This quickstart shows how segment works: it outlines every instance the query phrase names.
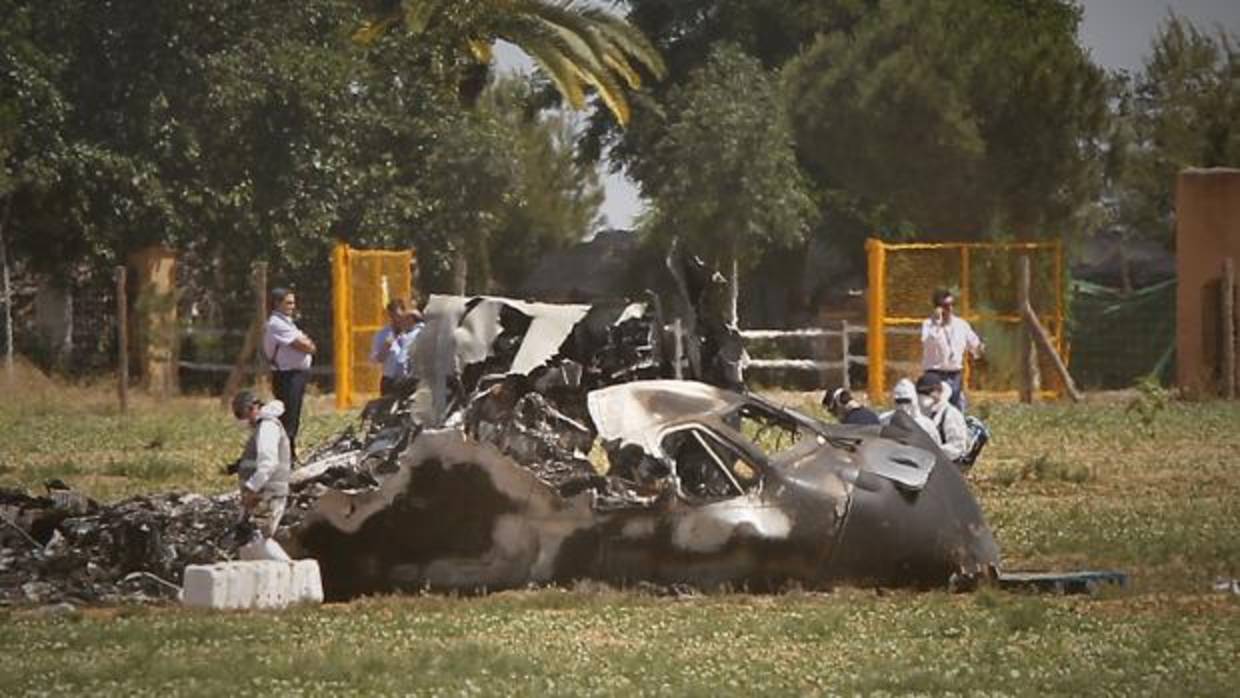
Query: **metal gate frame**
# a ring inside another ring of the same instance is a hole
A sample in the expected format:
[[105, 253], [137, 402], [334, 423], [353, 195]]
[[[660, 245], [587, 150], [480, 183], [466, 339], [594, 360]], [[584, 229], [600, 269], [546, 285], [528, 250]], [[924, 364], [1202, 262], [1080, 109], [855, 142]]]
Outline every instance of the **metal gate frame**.
[[[340, 241], [332, 250], [332, 301], [335, 384], [335, 404], [338, 409], [347, 409], [365, 402], [377, 395], [380, 375], [370, 361], [369, 352], [357, 352], [357, 346], [369, 347], [372, 336], [387, 323], [385, 307], [392, 297], [399, 296], [412, 300], [412, 284], [415, 250], [360, 250]], [[357, 291], [363, 285], [379, 288], [380, 303], [358, 302]]]
[[[1064, 262], [1062, 242], [1019, 242], [887, 243], [874, 237], [866, 240], [868, 279], [868, 328], [867, 339], [868, 373], [867, 389], [871, 400], [882, 400], [886, 393], [886, 367], [897, 362], [888, 362], [886, 341], [888, 332], [918, 332], [924, 317], [888, 316], [887, 291], [887, 254], [908, 251], [940, 250], [946, 253], [959, 254], [961, 272], [959, 297], [962, 317], [974, 324], [983, 319], [1019, 324], [1021, 320], [1018, 314], [981, 315], [972, 308], [971, 295], [970, 252], [974, 250], [998, 250], [1011, 254], [1013, 261], [1031, 253], [1052, 255], [1053, 262], [1054, 312], [1042, 319], [1054, 338], [1056, 349], [1066, 359], [1066, 348]], [[970, 379], [970, 364], [966, 360], [964, 380], [967, 387]], [[920, 372], [920, 362], [915, 366], [899, 366]]]

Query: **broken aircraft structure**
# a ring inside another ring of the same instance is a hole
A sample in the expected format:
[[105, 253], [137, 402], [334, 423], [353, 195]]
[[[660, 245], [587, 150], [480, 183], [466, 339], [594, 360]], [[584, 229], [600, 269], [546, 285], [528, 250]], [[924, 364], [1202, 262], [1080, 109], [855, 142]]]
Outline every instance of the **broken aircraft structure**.
[[426, 589], [478, 590], [507, 588], [588, 578], [623, 584], [640, 581], [767, 590], [794, 583], [813, 588], [848, 583], [926, 587], [967, 586], [998, 575], [998, 548], [964, 479], [916, 424], [898, 418], [885, 428], [832, 426], [751, 395], [741, 395], [696, 382], [659, 380], [619, 384], [589, 393], [589, 416], [611, 464], [605, 476], [584, 465], [568, 478], [524, 466], [491, 443], [482, 442], [457, 429], [428, 429], [414, 438], [373, 487], [352, 491], [326, 490], [289, 538], [290, 553], [318, 558], [329, 597]]
[[[898, 415], [886, 428], [833, 426], [742, 391], [740, 335], [707, 308], [720, 282], [696, 263], [673, 269], [684, 302], [673, 325], [658, 302], [555, 306], [493, 297], [432, 296], [426, 308], [427, 324], [414, 349], [418, 378], [364, 408], [361, 423], [312, 452], [293, 475], [292, 492], [279, 535], [290, 553], [318, 558], [327, 595], [338, 599], [379, 592], [426, 589], [484, 590], [591, 578], [609, 582], [773, 589], [792, 583], [813, 588], [849, 583], [923, 587], [966, 586], [997, 575], [999, 549], [965, 480], [918, 426]], [[0, 603], [167, 599], [184, 566], [231, 556], [236, 495], [139, 497], [109, 507], [90, 502], [69, 507], [59, 497], [35, 498], [11, 492], [0, 498], [7, 526], [0, 530], [0, 579], [10, 581]]]

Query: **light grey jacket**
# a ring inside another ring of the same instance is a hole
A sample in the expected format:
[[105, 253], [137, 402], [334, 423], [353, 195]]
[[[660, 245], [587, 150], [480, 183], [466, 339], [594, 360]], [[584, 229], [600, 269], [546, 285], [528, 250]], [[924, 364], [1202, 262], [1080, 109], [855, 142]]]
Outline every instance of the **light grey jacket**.
[[284, 496], [288, 495], [291, 470], [291, 451], [288, 437], [279, 419], [284, 411], [283, 402], [273, 399], [261, 408], [256, 426], [246, 446], [238, 471], [240, 483], [244, 489], [267, 496]]

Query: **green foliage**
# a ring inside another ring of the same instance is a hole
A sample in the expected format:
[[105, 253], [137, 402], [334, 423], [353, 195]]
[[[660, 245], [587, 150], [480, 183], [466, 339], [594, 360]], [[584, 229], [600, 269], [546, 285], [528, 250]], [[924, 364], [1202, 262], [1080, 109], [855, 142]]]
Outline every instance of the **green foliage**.
[[723, 269], [735, 262], [747, 267], [759, 261], [765, 249], [791, 246], [802, 240], [814, 210], [792, 148], [791, 138], [774, 79], [757, 61], [732, 45], [715, 48], [705, 66], [695, 72], [685, 87], [673, 89], [668, 96], [661, 133], [648, 157], [633, 171], [653, 200], [654, 214], [648, 225], [648, 235], [664, 243], [676, 237]]
[[1129, 402], [1126, 409], [1127, 413], [1136, 415], [1148, 437], [1152, 439], [1156, 437], [1158, 424], [1171, 399], [1171, 393], [1161, 385], [1160, 379], [1156, 375], [1150, 374], [1143, 378], [1134, 386], [1137, 393]]
[[893, 238], [917, 231], [930, 237], [1049, 236], [1073, 229], [1072, 221], [1095, 197], [1101, 183], [1096, 150], [1106, 113], [1104, 76], [1076, 41], [1079, 7], [1061, 0], [1020, 3], [964, 0], [896, 1], [881, 3], [851, 30], [826, 32], [785, 68], [787, 98], [796, 134], [798, 153], [820, 190], [833, 235], [847, 234], [852, 241], [875, 232]]
[[1136, 77], [1118, 76], [1115, 80], [1115, 117], [1111, 135], [1109, 168], [1111, 176], [1112, 218], [1126, 235], [1150, 237], [1168, 242], [1173, 231], [1174, 185], [1179, 170], [1191, 167], [1240, 166], [1240, 56], [1236, 36], [1219, 30], [1214, 36], [1198, 28], [1189, 20], [1171, 13], [1153, 41], [1151, 55]]
[[638, 67], [659, 78], [665, 73], [661, 56], [640, 31], [606, 10], [582, 4], [536, 0], [404, 0], [382, 3], [377, 14], [355, 36], [366, 43], [382, 35], [388, 27], [400, 25], [415, 39], [448, 29], [448, 34], [460, 37], [459, 51], [468, 53], [485, 65], [492, 60], [491, 43], [498, 38], [509, 41], [530, 55], [555, 86], [561, 96], [576, 110], [586, 106], [586, 88], [592, 88], [620, 125], [628, 122], [630, 111], [625, 89], [638, 89], [643, 83]]
[[[251, 305], [245, 280], [254, 261], [268, 261], [269, 277], [309, 291], [325, 285], [324, 262], [337, 238], [361, 247], [418, 247], [423, 291], [445, 290], [457, 256], [474, 261], [480, 291], [490, 281], [489, 260], [502, 261], [495, 274], [502, 283], [515, 284], [517, 267], [568, 237], [587, 234], [600, 198], [594, 171], [572, 165], [566, 124], [462, 103], [462, 85], [478, 76], [475, 58], [462, 49], [473, 36], [497, 37], [486, 2], [442, 4], [417, 38], [382, 32], [362, 47], [349, 34], [362, 23], [364, 7], [347, 0], [211, 0], [146, 7], [63, 0], [42, 3], [2, 0], [0, 66], [0, 194], [12, 199], [12, 220], [5, 232], [15, 257], [64, 277], [84, 262], [106, 268], [153, 241], [171, 245], [179, 251], [179, 281], [195, 301], [207, 299], [218, 317], [246, 316]], [[610, 16], [582, 10], [577, 19], [616, 52], [627, 35]], [[510, 245], [511, 258], [496, 251]]]
[[603, 201], [603, 191], [596, 168], [574, 156], [575, 121], [563, 111], [539, 111], [537, 85], [529, 81], [513, 77], [502, 77], [486, 90], [478, 107], [505, 124], [512, 133], [516, 172], [515, 190], [498, 215], [498, 224], [491, 237], [488, 264], [497, 289], [512, 291], [525, 279], [546, 251], [571, 246], [599, 227], [599, 209]]

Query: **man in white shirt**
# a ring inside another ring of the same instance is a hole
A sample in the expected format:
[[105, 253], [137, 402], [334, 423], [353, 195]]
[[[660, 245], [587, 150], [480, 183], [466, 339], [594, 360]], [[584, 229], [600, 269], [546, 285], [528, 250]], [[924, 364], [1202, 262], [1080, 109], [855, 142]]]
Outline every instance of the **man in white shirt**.
[[387, 306], [390, 323], [375, 334], [370, 359], [382, 365], [382, 375], [380, 383], [380, 394], [386, 396], [393, 392], [400, 381], [411, 374], [410, 349], [421, 328], [420, 315], [416, 310], [410, 308], [404, 299], [392, 299]]
[[243, 390], [234, 396], [232, 406], [235, 418], [249, 424], [253, 431], [237, 464], [241, 505], [244, 517], [254, 527], [254, 531], [243, 543], [239, 551], [241, 559], [289, 561], [289, 556], [274, 538], [286, 506], [291, 470], [290, 442], [279, 419], [285, 408], [277, 399], [264, 404], [251, 391]]
[[271, 294], [273, 308], [265, 327], [263, 350], [272, 370], [272, 389], [276, 399], [284, 404], [284, 412], [280, 418], [289, 439], [292, 457], [296, 461], [296, 437], [298, 433], [304, 395], [309, 376], [313, 355], [316, 351], [315, 343], [294, 324], [293, 315], [296, 308], [296, 296], [290, 289], [276, 287]]
[[981, 341], [968, 322], [953, 313], [954, 298], [950, 291], [938, 288], [932, 295], [933, 313], [922, 323], [921, 336], [923, 350], [922, 367], [924, 373], [935, 375], [952, 387], [951, 404], [963, 412], [967, 403], [964, 393], [962, 375], [966, 351], [976, 359], [981, 357], [984, 347]]

